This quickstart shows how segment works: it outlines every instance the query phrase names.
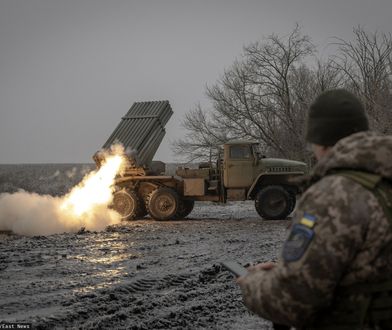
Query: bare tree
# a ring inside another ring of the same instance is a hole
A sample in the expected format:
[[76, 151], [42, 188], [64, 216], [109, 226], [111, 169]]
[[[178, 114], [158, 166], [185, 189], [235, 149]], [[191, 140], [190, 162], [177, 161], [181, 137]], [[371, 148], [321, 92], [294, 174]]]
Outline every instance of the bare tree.
[[216, 147], [222, 144], [230, 139], [226, 131], [220, 129], [216, 124], [214, 119], [211, 119], [210, 112], [204, 111], [199, 104], [194, 109], [187, 113], [183, 122], [183, 126], [188, 132], [183, 139], [180, 139], [175, 142], [173, 146], [173, 150], [175, 153], [184, 157], [190, 162], [197, 161], [206, 161], [210, 156], [210, 152], [216, 153]]
[[305, 121], [307, 110], [316, 95], [325, 90], [341, 87], [350, 89], [362, 99], [370, 119], [371, 127], [384, 133], [392, 133], [392, 36], [380, 33], [369, 34], [360, 27], [354, 29], [354, 37], [351, 42], [336, 38], [337, 55], [325, 61], [316, 58], [316, 51], [308, 36], [302, 34], [300, 29], [297, 25], [290, 34], [284, 37], [272, 35], [261, 42], [256, 42], [244, 47], [243, 56], [227, 69], [217, 83], [207, 87], [207, 95], [212, 103], [212, 111], [205, 111], [199, 106], [187, 114], [183, 123], [188, 132], [187, 136], [175, 143], [174, 151], [178, 154], [185, 155], [190, 159], [208, 159], [210, 147], [220, 144], [234, 138], [242, 138], [258, 140], [268, 156], [278, 156], [308, 161], [310, 155], [305, 146]]
[[371, 127], [374, 129], [384, 133], [392, 133], [392, 112], [391, 107], [392, 95], [392, 39], [391, 35], [377, 32], [373, 33], [368, 33], [361, 27], [357, 27], [353, 29], [354, 37], [354, 41], [346, 41], [337, 37], [335, 43], [338, 47], [338, 53], [333, 59], [334, 67], [344, 73], [346, 81], [345, 85], [361, 98], [365, 105], [366, 110], [369, 116]]
[[306, 86], [315, 86], [308, 81], [316, 78], [310, 70], [306, 70], [305, 61], [314, 54], [315, 49], [308, 36], [303, 35], [297, 25], [294, 30], [287, 36], [283, 37], [272, 35], [262, 42], [256, 42], [245, 47], [243, 57], [227, 69], [217, 83], [207, 88], [207, 95], [212, 102], [213, 110], [210, 116], [198, 106], [186, 116], [183, 124], [190, 134], [184, 139], [177, 141], [174, 149], [176, 153], [191, 156], [195, 159], [207, 154], [206, 149], [217, 143], [222, 143], [233, 138], [245, 138], [259, 141], [267, 154], [300, 159], [304, 158], [304, 147], [303, 126], [305, 114], [303, 104], [308, 104], [313, 95]]

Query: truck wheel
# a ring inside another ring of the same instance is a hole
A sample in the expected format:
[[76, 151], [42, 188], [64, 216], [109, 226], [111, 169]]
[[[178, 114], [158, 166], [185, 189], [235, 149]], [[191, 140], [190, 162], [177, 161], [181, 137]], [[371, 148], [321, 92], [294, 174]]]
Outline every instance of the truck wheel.
[[135, 191], [123, 189], [115, 193], [113, 197], [113, 209], [117, 211], [121, 216], [122, 220], [131, 220], [142, 217], [146, 215], [145, 208], [144, 204]]
[[296, 202], [296, 195], [292, 193], [290, 193], [290, 205], [289, 214], [291, 214], [295, 208]]
[[256, 196], [255, 202], [255, 206], [256, 210], [261, 217], [268, 220], [272, 220], [285, 219], [289, 215], [292, 210], [294, 204], [293, 204], [289, 193], [281, 186], [272, 185], [264, 188], [260, 190]]
[[180, 200], [178, 195], [176, 191], [170, 188], [162, 187], [157, 189], [150, 193], [147, 200], [147, 206], [148, 212], [153, 219], [160, 220], [165, 220], [174, 219], [179, 208]]
[[179, 209], [175, 217], [177, 219], [182, 219], [188, 216], [192, 211], [194, 207], [194, 203], [196, 203], [192, 200], [181, 200], [180, 202]]

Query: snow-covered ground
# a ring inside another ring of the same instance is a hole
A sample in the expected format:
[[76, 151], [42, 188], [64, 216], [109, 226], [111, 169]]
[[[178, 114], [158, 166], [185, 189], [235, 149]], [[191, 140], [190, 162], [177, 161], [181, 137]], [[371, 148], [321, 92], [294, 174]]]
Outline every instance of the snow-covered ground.
[[[84, 232], [28, 237], [5, 233], [0, 233], [0, 321], [18, 321], [31, 322], [36, 329], [71, 328], [100, 329], [271, 329], [270, 323], [249, 313], [243, 305], [240, 291], [230, 274], [220, 268], [219, 261], [234, 259], [243, 264], [250, 262], [276, 260], [286, 233], [289, 221], [262, 221], [254, 210], [253, 202], [242, 202], [222, 205], [211, 203], [197, 203], [188, 220], [159, 222], [146, 218], [109, 227], [103, 232]], [[11, 192], [21, 188], [30, 191], [60, 195], [65, 193], [82, 177], [89, 165], [36, 165], [0, 166], [0, 192]]]

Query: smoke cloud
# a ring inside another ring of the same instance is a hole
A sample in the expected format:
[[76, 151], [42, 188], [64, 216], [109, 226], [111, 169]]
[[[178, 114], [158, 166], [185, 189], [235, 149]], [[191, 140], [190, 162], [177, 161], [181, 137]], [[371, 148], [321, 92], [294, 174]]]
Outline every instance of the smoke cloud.
[[34, 193], [29, 193], [24, 191], [20, 191], [13, 194], [4, 193], [0, 195], [0, 231], [11, 231], [17, 234], [30, 236], [39, 235], [47, 235], [66, 232], [78, 232], [83, 226], [87, 230], [93, 230], [98, 231], [103, 230], [109, 225], [115, 224], [120, 222], [120, 218], [119, 214], [103, 205], [97, 206], [81, 217], [77, 217], [61, 210], [61, 206], [65, 197], [55, 197], [48, 195], [41, 195]]
[[[125, 160], [122, 146], [113, 146], [108, 154], [103, 154], [104, 158], [100, 168], [87, 174], [79, 184], [72, 188], [69, 193], [61, 197], [56, 197], [21, 191], [12, 194], [6, 193], [0, 195], [0, 231], [11, 231], [17, 234], [30, 236], [35, 235], [47, 235], [66, 232], [77, 232], [82, 228], [99, 231], [104, 229], [109, 225], [119, 223], [121, 219], [120, 215], [108, 207], [112, 201], [113, 185], [116, 174], [122, 171]], [[66, 175], [73, 176], [76, 172], [76, 168]]]

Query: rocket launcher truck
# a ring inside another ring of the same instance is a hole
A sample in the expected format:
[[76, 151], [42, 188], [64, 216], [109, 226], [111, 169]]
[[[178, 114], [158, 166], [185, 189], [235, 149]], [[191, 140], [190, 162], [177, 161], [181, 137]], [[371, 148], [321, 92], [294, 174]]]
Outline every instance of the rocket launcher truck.
[[[125, 148], [128, 161], [125, 172], [115, 178], [115, 188], [112, 207], [126, 220], [142, 218], [148, 214], [154, 219], [158, 220], [181, 219], [187, 217], [192, 211], [196, 201], [220, 202], [254, 200], [257, 213], [265, 220], [284, 219], [295, 209], [296, 199], [299, 189], [292, 178], [302, 175], [306, 172], [306, 163], [284, 159], [266, 158], [260, 154], [257, 141], [238, 140], [226, 142], [223, 146], [223, 154], [219, 153], [215, 162], [201, 163], [197, 169], [181, 167], [177, 168], [175, 176], [164, 175], [164, 166], [156, 166], [152, 160], [165, 134], [165, 126], [173, 113], [169, 101], [155, 101], [153, 102], [135, 102], [103, 146], [103, 149], [109, 149], [113, 143], [121, 143]], [[102, 160], [98, 151], [93, 157], [98, 167]]]

